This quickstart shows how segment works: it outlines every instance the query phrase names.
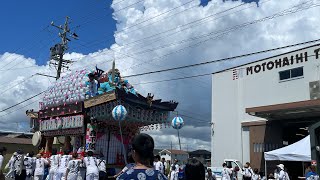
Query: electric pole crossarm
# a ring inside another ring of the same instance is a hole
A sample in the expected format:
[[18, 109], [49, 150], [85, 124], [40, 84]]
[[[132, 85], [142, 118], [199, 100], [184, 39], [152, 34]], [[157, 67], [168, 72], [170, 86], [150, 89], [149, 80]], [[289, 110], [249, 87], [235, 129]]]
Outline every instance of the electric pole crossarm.
[[61, 42], [60, 44], [56, 44], [54, 47], [50, 48], [51, 52], [51, 61], [55, 61], [49, 63], [55, 66], [56, 66], [57, 71], [56, 80], [60, 78], [63, 67], [64, 68], [68, 70], [69, 70], [68, 64], [72, 63], [74, 61], [63, 59], [63, 56], [68, 48], [68, 42], [71, 41], [71, 40], [67, 38], [67, 36], [69, 33], [71, 37], [75, 39], [79, 38], [78, 37], [78, 35], [74, 33], [70, 33], [69, 24], [69, 18], [67, 15], [65, 22], [63, 26], [61, 25], [59, 26], [54, 24], [54, 22], [50, 22], [52, 26], [57, 28], [60, 30], [59, 35], [61, 38]]

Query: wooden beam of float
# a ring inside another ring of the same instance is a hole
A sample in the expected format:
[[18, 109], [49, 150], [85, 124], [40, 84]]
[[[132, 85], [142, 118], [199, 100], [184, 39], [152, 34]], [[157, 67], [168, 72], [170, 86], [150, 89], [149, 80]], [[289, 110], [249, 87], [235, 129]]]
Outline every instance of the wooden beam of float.
[[101, 104], [114, 100], [116, 100], [116, 96], [115, 92], [110, 92], [112, 93], [107, 93], [102, 95], [96, 96], [84, 101], [84, 108], [87, 108]]

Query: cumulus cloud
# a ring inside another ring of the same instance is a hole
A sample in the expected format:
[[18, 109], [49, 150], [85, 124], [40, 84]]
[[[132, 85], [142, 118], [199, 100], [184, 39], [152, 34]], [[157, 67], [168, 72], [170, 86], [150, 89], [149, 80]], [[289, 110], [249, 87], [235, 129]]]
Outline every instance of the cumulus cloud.
[[[113, 17], [117, 22], [117, 30], [114, 35], [116, 44], [97, 52], [93, 52], [87, 55], [75, 52], [71, 52], [64, 57], [77, 61], [70, 67], [75, 70], [85, 67], [92, 68], [97, 65], [104, 69], [109, 69], [112, 61], [115, 57], [117, 66], [123, 75], [127, 75], [173, 67], [242, 54], [315, 39], [320, 32], [319, 24], [316, 19], [320, 14], [319, 8], [317, 7], [274, 19], [258, 23], [233, 31], [220, 37], [219, 34], [229, 28], [274, 14], [304, 1], [296, 0], [291, 1], [261, 0], [258, 8], [255, 2], [242, 5], [242, 1], [232, 1], [212, 0], [205, 6], [199, 6], [200, 0], [146, 0], [139, 3], [135, 0], [127, 0], [120, 3], [113, 3], [112, 7], [115, 11]], [[197, 67], [133, 78], [129, 78], [130, 82], [136, 86], [140, 93], [145, 95], [149, 92], [155, 94], [155, 98], [166, 100], [174, 100], [180, 103], [178, 107], [179, 114], [186, 115], [184, 119], [186, 125], [180, 131], [183, 149], [210, 149], [211, 133], [210, 121], [211, 117], [211, 91], [215, 91], [215, 87], [211, 87], [211, 80], [210, 76], [158, 83], [142, 84], [147, 82], [213, 72], [242, 63], [259, 59], [271, 55], [269, 54], [262, 55]], [[54, 70], [47, 65], [38, 66], [35, 59], [28, 58], [18, 54], [10, 53], [0, 54], [0, 70], [4, 78], [0, 79], [0, 84], [4, 83], [8, 87], [18, 84], [8, 92], [4, 92], [0, 101], [0, 110], [8, 107], [47, 88], [50, 84], [50, 79], [36, 76], [24, 81], [22, 80], [38, 72], [54, 74]], [[148, 132], [155, 138], [157, 147], [170, 147], [172, 142], [177, 149], [177, 132], [171, 128]], [[14, 122], [28, 122], [23, 112], [28, 109], [37, 107], [37, 103], [2, 117], [0, 121], [8, 123], [0, 126], [5, 129], [13, 129]], [[132, 4], [127, 10], [116, 11]], [[28, 102], [12, 109], [20, 108], [30, 102]], [[182, 6], [172, 11], [168, 11], [177, 6]], [[5, 71], [11, 67], [16, 70]], [[19, 129], [28, 129], [26, 125]], [[1, 116], [8, 112], [1, 112]], [[6, 66], [10, 61], [14, 62]]]

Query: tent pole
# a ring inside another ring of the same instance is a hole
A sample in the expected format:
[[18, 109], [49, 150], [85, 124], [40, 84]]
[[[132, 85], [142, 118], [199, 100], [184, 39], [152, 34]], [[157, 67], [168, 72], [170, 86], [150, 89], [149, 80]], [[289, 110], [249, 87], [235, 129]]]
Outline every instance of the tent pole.
[[[265, 160], [265, 176], [267, 180], [268, 178], [267, 167], [266, 158]], [[261, 176], [261, 178], [262, 178], [262, 177]]]

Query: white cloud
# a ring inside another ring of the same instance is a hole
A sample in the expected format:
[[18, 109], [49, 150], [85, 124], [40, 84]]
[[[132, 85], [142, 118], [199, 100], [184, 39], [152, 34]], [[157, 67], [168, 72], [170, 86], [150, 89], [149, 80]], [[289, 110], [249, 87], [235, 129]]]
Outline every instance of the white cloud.
[[[188, 2], [188, 0], [146, 0], [127, 9], [115, 12], [113, 16], [117, 21], [117, 31], [115, 37], [116, 44], [110, 46], [113, 51], [106, 49], [86, 55], [73, 52], [64, 57], [78, 61], [70, 68], [77, 69], [84, 67], [94, 68], [96, 64], [104, 69], [109, 69], [114, 55], [118, 66], [123, 75], [126, 75], [172, 67], [241, 54], [316, 39], [320, 33], [319, 24], [316, 17], [320, 15], [319, 7], [303, 11], [252, 25], [214, 40], [210, 40], [203, 44], [172, 55], [157, 59], [156, 58], [196, 43], [204, 39], [189, 41], [182, 44], [169, 45], [177, 42], [208, 33], [220, 31], [230, 27], [264, 17], [275, 13], [301, 2], [300, 0], [285, 1], [267, 0], [260, 1], [259, 7], [254, 3], [244, 5], [227, 12], [215, 15], [202, 23], [198, 23], [185, 31], [183, 25], [239, 5], [241, 1], [233, 1], [211, 0], [206, 7], [199, 6], [191, 7], [200, 4], [198, 0], [156, 18], [151, 18], [156, 15]], [[180, 103], [178, 107], [179, 112], [195, 118], [184, 117], [186, 126], [181, 129], [182, 142], [188, 144], [197, 144], [201, 148], [210, 149], [210, 128], [209, 124], [211, 113], [211, 83], [210, 76], [155, 84], [135, 85], [141, 94], [145, 94], [149, 92], [155, 94], [155, 98], [160, 98], [164, 100], [175, 100]], [[44, 66], [37, 66], [34, 59], [29, 58], [13, 53], [6, 53], [0, 56], [0, 68], [13, 61], [14, 62], [0, 70], [1, 75], [0, 84], [5, 83], [4, 87], [10, 87], [18, 83], [14, 88], [3, 94], [0, 98], [0, 110], [8, 107], [45, 89], [50, 83], [47, 78], [37, 76], [20, 83], [21, 79], [26, 78], [38, 72], [54, 74], [54, 69], [50, 69], [48, 65]], [[260, 55], [255, 57], [251, 57], [238, 61], [232, 61], [176, 71], [133, 78], [128, 79], [134, 84], [144, 82], [167, 79], [197, 74], [208, 73], [243, 62], [257, 59], [267, 55]], [[166, 146], [171, 143], [168, 139], [176, 140], [176, 130], [165, 130], [150, 132], [156, 140], [157, 147]], [[1, 126], [11, 130], [15, 122], [28, 122], [23, 113], [26, 109], [36, 108], [37, 104], [34, 105], [0, 118], [2, 122], [12, 122]], [[112, 6], [116, 10], [137, 2], [136, 0], [127, 0]], [[142, 39], [165, 31], [171, 29], [175, 30], [147, 39]], [[166, 47], [157, 50], [144, 53], [141, 51], [162, 47]], [[12, 67], [16, 68], [25, 67], [31, 68], [2, 71]], [[133, 57], [122, 58], [125, 54], [133, 54]], [[151, 19], [151, 20], [132, 27], [134, 24]], [[142, 41], [131, 45], [127, 44], [138, 40]], [[1, 112], [0, 116], [6, 113]], [[26, 125], [22, 128], [27, 129]]]

